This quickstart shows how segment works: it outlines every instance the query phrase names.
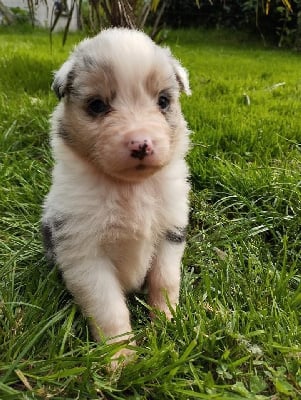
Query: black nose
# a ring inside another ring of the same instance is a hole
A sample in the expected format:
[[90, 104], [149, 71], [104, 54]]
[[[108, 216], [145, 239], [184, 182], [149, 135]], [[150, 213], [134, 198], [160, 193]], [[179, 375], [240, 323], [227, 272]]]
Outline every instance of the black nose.
[[146, 143], [142, 144], [139, 144], [138, 148], [131, 151], [131, 157], [136, 158], [140, 159], [138, 160], [143, 160], [149, 153], [148, 144]]

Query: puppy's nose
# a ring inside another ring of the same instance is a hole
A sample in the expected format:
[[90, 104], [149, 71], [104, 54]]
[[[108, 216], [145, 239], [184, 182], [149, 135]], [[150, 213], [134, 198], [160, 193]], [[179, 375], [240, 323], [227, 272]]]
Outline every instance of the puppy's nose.
[[154, 152], [153, 145], [151, 139], [139, 139], [137, 140], [133, 139], [128, 143], [128, 147], [131, 153], [131, 157], [136, 158], [140, 159], [138, 160], [142, 160], [147, 156], [152, 155]]

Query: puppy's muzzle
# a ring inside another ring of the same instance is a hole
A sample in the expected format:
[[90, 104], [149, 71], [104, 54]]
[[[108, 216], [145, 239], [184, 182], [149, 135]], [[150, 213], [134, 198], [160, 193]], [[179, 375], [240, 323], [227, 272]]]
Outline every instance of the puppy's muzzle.
[[152, 143], [151, 139], [142, 139], [137, 140], [132, 140], [128, 143], [128, 147], [130, 151], [131, 157], [136, 158], [140, 160], [142, 160], [146, 157], [150, 155], [153, 155], [154, 153], [153, 143]]

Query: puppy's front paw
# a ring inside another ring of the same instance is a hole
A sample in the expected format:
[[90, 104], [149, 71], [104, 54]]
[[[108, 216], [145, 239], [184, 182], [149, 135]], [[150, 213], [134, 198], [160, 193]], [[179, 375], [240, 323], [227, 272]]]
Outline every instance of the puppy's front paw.
[[165, 303], [161, 303], [163, 304], [156, 304], [154, 307], [154, 311], [151, 311], [150, 316], [152, 320], [156, 318], [156, 311], [160, 313], [164, 313], [165, 316], [167, 320], [171, 321], [174, 316], [176, 305], [172, 306], [169, 306], [173, 308], [171, 308]]
[[126, 348], [123, 348], [119, 350], [113, 356], [108, 368], [108, 372], [111, 373], [117, 370], [117, 369], [121, 369], [126, 365], [130, 363], [135, 361], [137, 357], [137, 354], [135, 350]]

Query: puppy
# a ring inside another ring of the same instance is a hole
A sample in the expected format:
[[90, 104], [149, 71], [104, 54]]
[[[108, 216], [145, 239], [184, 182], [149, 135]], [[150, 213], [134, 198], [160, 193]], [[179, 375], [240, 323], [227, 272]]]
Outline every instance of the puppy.
[[185, 243], [185, 232], [188, 221], [188, 170], [184, 158], [188, 148], [188, 129], [180, 109], [179, 98], [180, 92], [190, 93], [187, 72], [166, 48], [161, 48], [142, 32], [126, 29], [114, 28], [103, 31], [96, 37], [82, 41], [54, 76], [53, 88], [60, 101], [52, 116], [51, 125], [52, 149], [55, 162], [52, 175], [52, 185], [44, 204], [42, 224], [47, 256], [55, 260], [61, 270], [67, 287], [85, 315], [89, 317], [94, 338], [98, 340], [104, 337], [112, 342], [131, 339], [131, 324], [125, 297], [127, 293], [139, 289], [146, 281], [150, 305], [166, 314], [167, 318], [171, 318], [171, 308], [175, 308], [179, 297], [180, 265]]

